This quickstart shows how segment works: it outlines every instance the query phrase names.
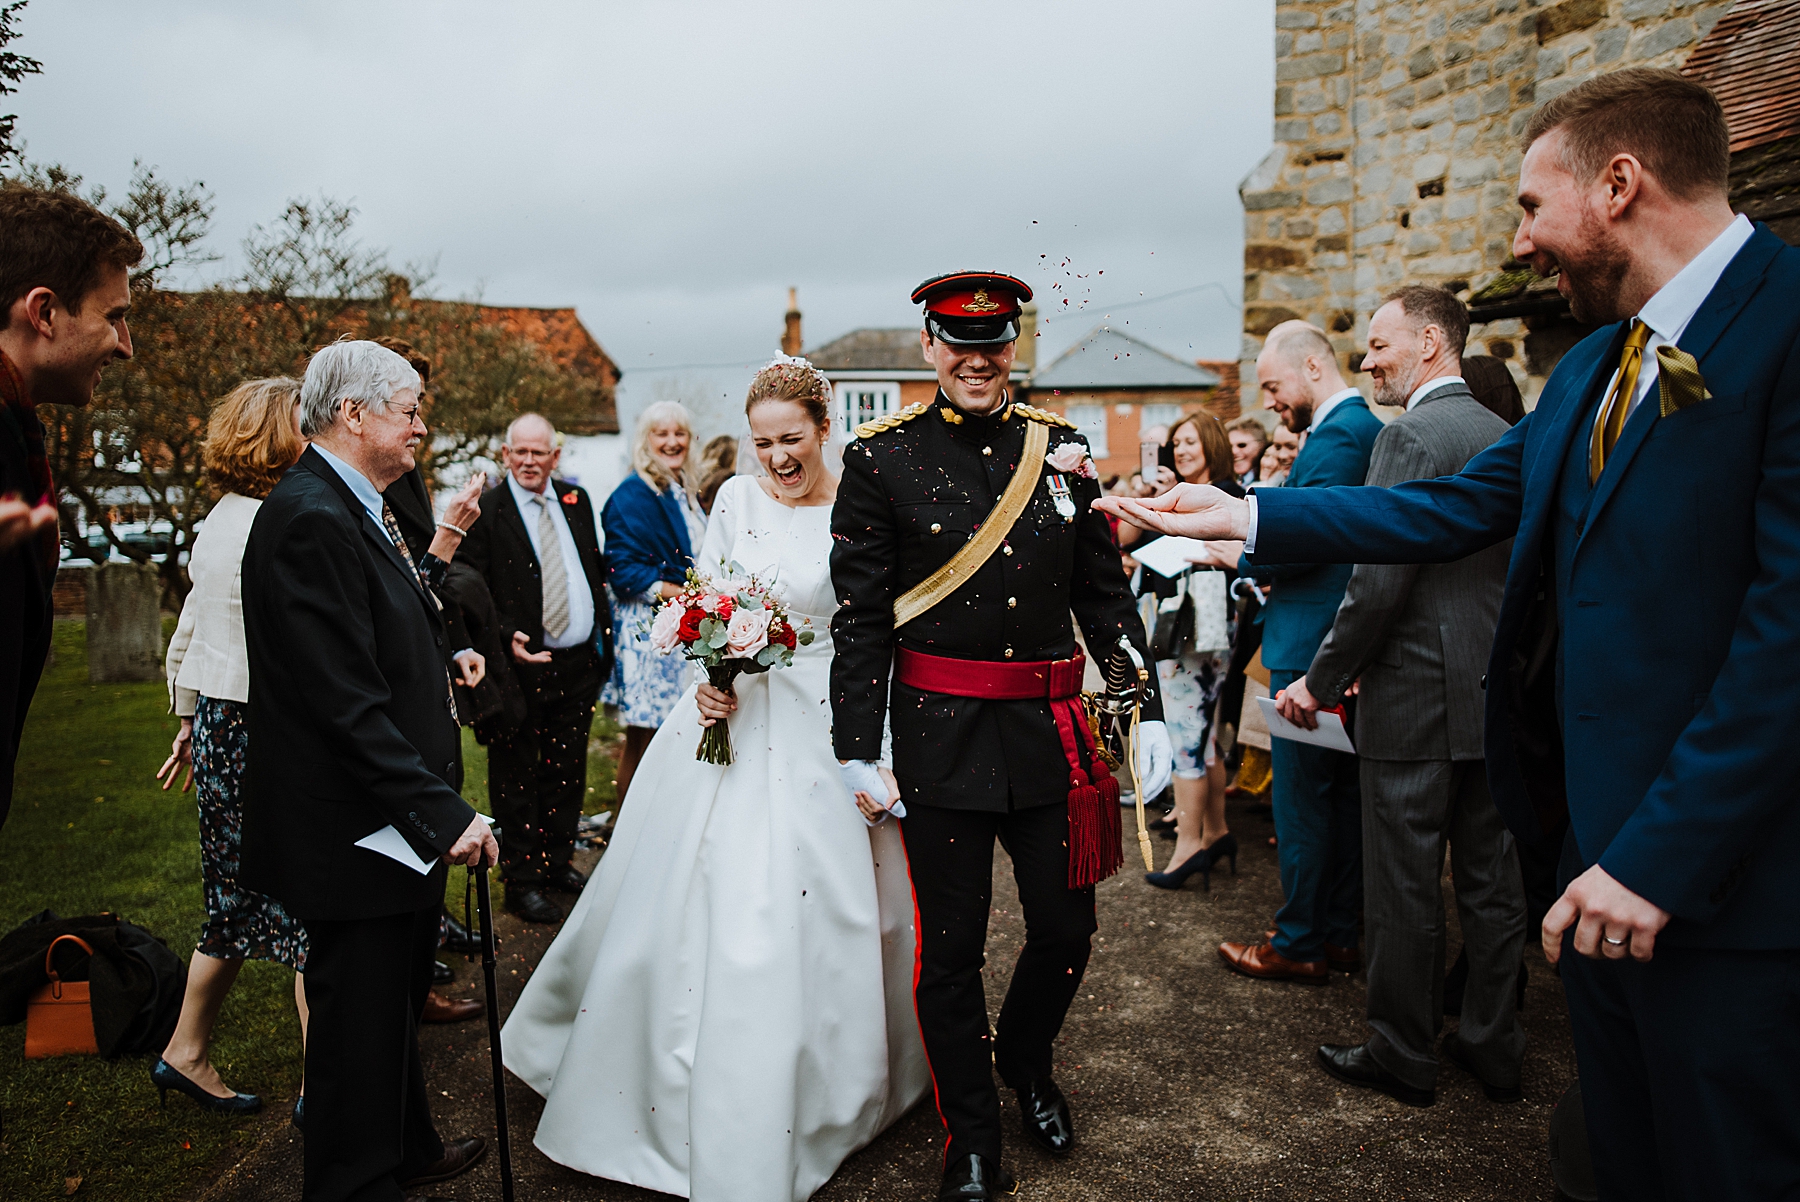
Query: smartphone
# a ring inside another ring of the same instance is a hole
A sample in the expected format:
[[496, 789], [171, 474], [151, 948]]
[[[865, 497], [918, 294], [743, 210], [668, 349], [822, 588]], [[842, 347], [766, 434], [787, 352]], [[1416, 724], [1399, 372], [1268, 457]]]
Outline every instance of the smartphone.
[[1157, 468], [1159, 464], [1160, 444], [1152, 441], [1140, 442], [1140, 475], [1146, 485], [1155, 485], [1157, 478]]

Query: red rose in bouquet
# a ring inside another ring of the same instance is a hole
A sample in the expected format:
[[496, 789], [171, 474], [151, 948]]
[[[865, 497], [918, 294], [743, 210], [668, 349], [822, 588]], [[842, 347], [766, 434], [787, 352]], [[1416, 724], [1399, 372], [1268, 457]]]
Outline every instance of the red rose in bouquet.
[[692, 644], [699, 638], [701, 623], [709, 616], [700, 608], [690, 608], [683, 613], [678, 629], [678, 640], [684, 644]]

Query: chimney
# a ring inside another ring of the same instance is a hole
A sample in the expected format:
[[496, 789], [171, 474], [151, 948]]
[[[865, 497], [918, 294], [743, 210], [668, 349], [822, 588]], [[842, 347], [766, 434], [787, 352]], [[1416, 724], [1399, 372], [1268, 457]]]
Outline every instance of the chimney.
[[1019, 335], [1015, 360], [1015, 365], [1029, 373], [1035, 370], [1035, 347], [1037, 332], [1037, 308], [1034, 302], [1028, 302], [1022, 305], [1019, 320]]
[[788, 307], [785, 317], [784, 331], [780, 345], [783, 353], [792, 356], [799, 356], [802, 346], [801, 320], [802, 316], [797, 305], [797, 289], [790, 286]]

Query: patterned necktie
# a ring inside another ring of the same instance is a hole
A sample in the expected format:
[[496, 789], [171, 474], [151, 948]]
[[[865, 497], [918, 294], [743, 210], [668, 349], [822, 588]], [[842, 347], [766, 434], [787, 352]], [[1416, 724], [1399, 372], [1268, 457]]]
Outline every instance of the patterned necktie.
[[[423, 572], [417, 568], [392, 510], [384, 501], [382, 511], [383, 525], [395, 547], [408, 568], [417, 578], [426, 595], [436, 603], [436, 598]], [[460, 725], [460, 721], [454, 698], [454, 691], [446, 665], [446, 683], [448, 707], [453, 721]]]
[[537, 523], [538, 551], [541, 571], [543, 628], [550, 638], [559, 638], [567, 631], [570, 621], [568, 581], [559, 535], [550, 513], [551, 497], [547, 494], [535, 498], [539, 508]]
[[1650, 327], [1634, 317], [1622, 350], [1617, 380], [1603, 405], [1597, 418], [1590, 438], [1590, 485], [1596, 483], [1603, 471], [1606, 459], [1616, 445], [1629, 411], [1631, 399], [1635, 392], [1643, 357], [1643, 352], [1651, 333]]

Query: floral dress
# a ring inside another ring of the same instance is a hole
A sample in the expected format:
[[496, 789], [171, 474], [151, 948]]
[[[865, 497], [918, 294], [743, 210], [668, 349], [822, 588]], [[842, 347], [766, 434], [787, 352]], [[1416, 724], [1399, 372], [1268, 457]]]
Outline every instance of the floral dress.
[[274, 960], [303, 972], [308, 948], [304, 929], [276, 900], [238, 885], [244, 790], [247, 782], [248, 704], [202, 696], [194, 703], [192, 756], [198, 799], [202, 876], [207, 915], [196, 950], [214, 958]]

